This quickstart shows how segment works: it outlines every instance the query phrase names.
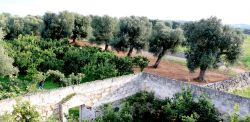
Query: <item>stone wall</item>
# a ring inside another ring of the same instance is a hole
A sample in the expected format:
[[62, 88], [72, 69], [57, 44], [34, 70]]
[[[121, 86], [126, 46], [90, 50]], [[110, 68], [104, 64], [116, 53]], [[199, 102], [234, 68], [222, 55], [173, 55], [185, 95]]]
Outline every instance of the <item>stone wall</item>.
[[225, 92], [231, 91], [235, 89], [241, 89], [239, 88], [249, 87], [250, 85], [250, 72], [246, 72], [246, 73], [241, 74], [236, 77], [231, 78], [227, 80], [222, 81], [214, 83], [207, 84], [202, 87], [205, 87], [215, 89], [221, 91], [227, 91]]
[[[239, 104], [239, 115], [243, 117], [250, 114], [250, 99], [238, 96], [220, 91], [209, 88], [205, 88], [200, 86], [193, 85], [183, 82], [172, 79], [165, 78], [150, 74], [146, 73], [138, 73], [140, 74], [135, 74], [108, 79], [96, 81], [91, 82], [78, 85], [61, 88], [54, 90], [40, 92], [23, 96], [23, 99], [29, 101], [38, 108], [39, 112], [44, 116], [49, 116], [54, 112], [55, 114], [60, 115], [65, 112], [67, 113], [68, 108], [81, 105], [84, 105], [93, 107], [102, 105], [104, 103], [113, 102], [125, 98], [143, 90], [147, 91], [151, 91], [155, 92], [155, 95], [160, 98], [171, 97], [176, 93], [181, 91], [185, 87], [189, 86], [194, 92], [194, 96], [198, 96], [205, 93], [210, 97], [212, 101], [221, 113], [229, 115], [233, 112], [233, 108], [235, 104]], [[13, 110], [12, 106], [17, 103], [15, 99], [8, 99], [0, 101], [0, 115], [7, 111], [7, 112], [11, 112]], [[74, 93], [77, 94], [67, 101], [62, 102], [63, 99], [69, 95]], [[243, 75], [242, 77], [247, 77], [247, 75], [245, 76]], [[244, 78], [241, 79], [244, 80]]]
[[143, 77], [144, 81], [145, 90], [154, 92], [157, 97], [160, 98], [171, 97], [176, 93], [180, 92], [183, 88], [189, 87], [193, 90], [194, 94], [196, 97], [201, 95], [202, 94], [206, 94], [210, 97], [212, 102], [224, 117], [229, 115], [227, 114], [232, 114], [233, 112], [234, 105], [237, 104], [239, 105], [239, 114], [241, 117], [245, 117], [245, 116], [250, 114], [250, 99], [224, 92], [216, 90], [210, 88], [206, 88], [199, 86], [188, 84], [189, 83], [179, 81], [172, 79], [165, 78], [149, 74], [144, 74], [140, 77]]
[[[89, 106], [98, 106], [104, 103], [112, 102], [132, 95], [140, 91], [141, 91], [140, 80], [138, 79], [140, 75], [138, 74], [133, 74], [131, 75], [123, 76], [115, 78], [108, 79], [90, 82], [78, 85], [77, 85], [61, 88], [54, 90], [45, 91], [22, 96], [22, 99], [25, 100], [30, 101], [31, 104], [36, 106], [38, 111], [40, 112], [42, 116], [47, 117], [51, 115], [53, 113], [59, 116], [63, 113], [67, 113], [67, 111], [65, 111], [65, 107], [66, 108], [78, 106], [82, 104], [86, 104]], [[16, 99], [9, 99], [1, 100], [0, 103], [0, 115], [4, 114], [5, 112], [9, 112], [13, 111], [13, 107], [16, 103]], [[68, 95], [76, 93], [76, 95], [72, 97], [72, 100], [64, 101], [62, 104], [62, 100], [68, 96]], [[64, 108], [60, 108], [60, 107], [64, 107]]]

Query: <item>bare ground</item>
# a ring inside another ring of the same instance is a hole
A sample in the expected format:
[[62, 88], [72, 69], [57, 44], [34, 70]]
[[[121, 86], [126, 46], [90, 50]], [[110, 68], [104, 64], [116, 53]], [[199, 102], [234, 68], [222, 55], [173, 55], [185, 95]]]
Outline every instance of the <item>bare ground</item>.
[[[157, 69], [151, 67], [154, 63], [156, 61], [156, 57], [155, 57], [151, 54], [147, 52], [143, 52], [137, 53], [134, 51], [132, 55], [132, 56], [139, 55], [146, 56], [149, 60], [150, 61], [149, 66], [143, 71], [145, 72], [161, 76], [175, 79], [180, 80], [194, 84], [200, 85], [208, 83], [217, 82], [223, 80], [229, 79], [230, 77], [228, 74], [228, 72], [225, 72], [221, 70], [208, 70], [206, 73], [206, 81], [208, 82], [199, 82], [192, 80], [197, 77], [199, 73], [199, 70], [197, 70], [193, 73], [190, 73], [185, 65], [186, 64], [175, 62], [177, 61], [169, 60], [168, 61], [168, 57], [165, 56], [162, 60]], [[76, 41], [76, 44], [82, 46], [98, 46], [104, 49], [104, 47], [105, 46], [101, 45], [92, 44], [87, 41]], [[126, 56], [126, 52], [117, 52], [113, 50], [112, 51], [118, 56]], [[245, 69], [241, 69], [239, 68], [235, 70], [239, 70], [239, 71], [234, 73], [234, 75], [236, 75], [240, 73], [245, 72]], [[135, 72], [138, 72], [138, 69], [135, 69]]]

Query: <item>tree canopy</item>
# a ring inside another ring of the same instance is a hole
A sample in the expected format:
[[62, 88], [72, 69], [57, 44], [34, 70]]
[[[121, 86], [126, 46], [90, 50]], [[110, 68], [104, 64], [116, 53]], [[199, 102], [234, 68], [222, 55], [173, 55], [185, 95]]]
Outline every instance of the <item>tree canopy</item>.
[[75, 17], [74, 24], [73, 28], [72, 33], [73, 42], [75, 42], [75, 39], [80, 38], [85, 38], [89, 36], [90, 36], [91, 30], [91, 18], [88, 16], [84, 16], [76, 14]]
[[109, 42], [112, 40], [117, 29], [116, 30], [117, 24], [117, 20], [114, 18], [110, 17], [106, 15], [101, 17], [99, 16], [94, 16], [92, 19], [93, 36], [95, 37], [95, 42], [100, 43], [105, 43], [105, 50], [109, 49], [108, 48]]
[[140, 50], [144, 48], [150, 36], [152, 25], [146, 17], [140, 17], [133, 16], [129, 17], [126, 17], [120, 18], [119, 25], [119, 29], [117, 37], [113, 43], [114, 48], [118, 50], [126, 50], [129, 48], [128, 54], [126, 55], [130, 56], [134, 48], [135, 49]]
[[2, 41], [3, 35], [3, 33], [1, 29], [0, 32], [0, 68], [1, 66], [0, 71], [0, 76], [4, 76], [16, 74], [18, 73], [18, 69], [17, 68], [13, 66], [14, 59], [8, 56], [8, 54], [7, 54], [3, 45], [4, 42]]
[[158, 58], [153, 67], [157, 68], [163, 56], [169, 51], [174, 52], [178, 46], [182, 44], [184, 41], [184, 37], [182, 29], [178, 28], [176, 29], [172, 29], [169, 27], [164, 24], [166, 23], [161, 22], [157, 22], [153, 28], [152, 36], [151, 37], [149, 44], [149, 51], [153, 53], [158, 56]]
[[211, 17], [207, 19], [203, 19], [197, 22], [194, 22], [188, 23], [184, 25], [185, 35], [187, 39], [187, 50], [186, 54], [187, 62], [187, 67], [188, 67], [190, 71], [194, 71], [196, 68], [200, 68], [200, 74], [197, 80], [204, 81], [204, 77], [206, 69], [216, 67], [216, 64], [220, 61], [222, 61], [227, 62], [231, 64], [235, 62], [238, 58], [241, 52], [241, 46], [243, 42], [243, 36], [241, 31], [233, 29], [227, 26], [223, 26], [220, 19], [218, 19], [215, 17]]

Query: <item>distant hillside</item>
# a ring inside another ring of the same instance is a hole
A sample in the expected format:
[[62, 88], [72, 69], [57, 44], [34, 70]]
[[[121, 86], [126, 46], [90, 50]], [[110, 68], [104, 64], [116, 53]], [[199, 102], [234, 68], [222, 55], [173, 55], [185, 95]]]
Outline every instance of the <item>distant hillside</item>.
[[235, 28], [247, 29], [250, 30], [250, 25], [246, 24], [231, 24], [230, 26], [234, 27]]

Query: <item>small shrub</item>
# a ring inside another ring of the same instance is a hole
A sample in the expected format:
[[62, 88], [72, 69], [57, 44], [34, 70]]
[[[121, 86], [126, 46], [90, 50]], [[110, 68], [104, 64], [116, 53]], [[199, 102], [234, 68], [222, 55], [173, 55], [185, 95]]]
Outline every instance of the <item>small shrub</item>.
[[146, 57], [140, 56], [135, 56], [137, 57], [133, 57], [133, 62], [135, 66], [139, 66], [140, 70], [143, 71], [145, 67], [146, 68], [148, 65], [149, 61]]
[[60, 84], [61, 85], [63, 85], [63, 79], [65, 78], [64, 74], [57, 70], [48, 70], [46, 74], [48, 78], [49, 78], [53, 81]]
[[143, 92], [138, 93], [128, 98], [123, 102], [123, 106], [120, 110], [116, 112], [113, 110], [111, 105], [104, 107], [104, 113], [98, 120], [102, 121], [104, 120], [108, 122], [112, 121], [127, 122], [184, 122], [216, 122], [220, 121], [218, 112], [212, 104], [206, 97], [202, 96], [199, 97], [198, 100], [194, 100], [193, 95], [190, 89], [186, 89], [181, 92], [176, 94], [175, 94], [173, 98], [167, 98], [164, 100], [156, 99], [153, 93]]
[[86, 82], [87, 81], [88, 81], [103, 79], [117, 76], [118, 72], [114, 65], [107, 62], [102, 62], [104, 63], [94, 64], [89, 64], [82, 69], [83, 73], [87, 76], [84, 78]]
[[68, 78], [64, 78], [63, 80], [63, 84], [66, 86], [78, 84], [80, 84], [82, 80], [85, 76], [85, 75], [81, 73], [77, 73], [77, 74], [76, 76], [73, 72], [72, 74], [70, 74]]
[[26, 101], [27, 102], [17, 102], [17, 103], [14, 107], [14, 109], [12, 113], [13, 118], [14, 116], [15, 121], [20, 122], [39, 122], [41, 119], [39, 113], [37, 112], [35, 107], [30, 104], [30, 103]]
[[119, 76], [123, 75], [127, 75], [133, 73], [133, 68], [132, 70], [133, 64], [132, 59], [130, 57], [126, 57], [118, 58], [120, 57], [115, 57], [113, 60], [114, 63], [117, 70], [118, 70], [118, 74]]

